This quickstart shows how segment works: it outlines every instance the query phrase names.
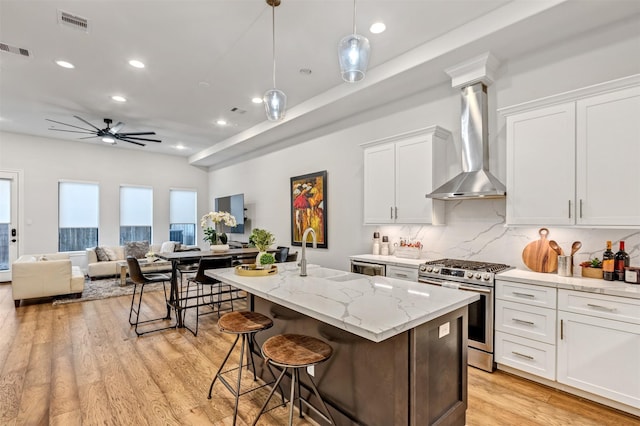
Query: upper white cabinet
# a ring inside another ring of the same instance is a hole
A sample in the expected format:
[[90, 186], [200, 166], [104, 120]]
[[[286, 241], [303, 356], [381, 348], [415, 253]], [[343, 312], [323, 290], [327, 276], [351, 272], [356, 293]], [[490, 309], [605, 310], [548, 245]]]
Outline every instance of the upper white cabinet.
[[633, 76], [611, 82], [500, 110], [506, 117], [507, 157], [507, 224], [530, 225], [640, 226], [640, 169], [637, 165], [640, 150], [640, 76]]
[[434, 188], [443, 182], [446, 176], [444, 170], [445, 161], [444, 157], [446, 150], [444, 144], [452, 134], [438, 125], [362, 144], [364, 151], [364, 224], [440, 224], [444, 222], [444, 202], [440, 200], [431, 200], [424, 196]]

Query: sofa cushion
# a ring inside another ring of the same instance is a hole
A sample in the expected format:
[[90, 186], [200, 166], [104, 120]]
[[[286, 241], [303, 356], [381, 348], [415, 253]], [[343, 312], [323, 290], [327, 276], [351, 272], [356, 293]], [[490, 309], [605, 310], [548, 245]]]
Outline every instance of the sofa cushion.
[[96, 246], [95, 251], [98, 261], [109, 261], [110, 259], [108, 255], [103, 247], [97, 247]]
[[107, 261], [113, 261], [118, 260], [118, 257], [116, 253], [112, 248], [108, 247], [102, 247], [102, 248], [104, 252], [107, 256]]
[[135, 241], [126, 243], [124, 250], [125, 257], [131, 256], [137, 259], [141, 259], [145, 258], [145, 254], [149, 251], [149, 241]]

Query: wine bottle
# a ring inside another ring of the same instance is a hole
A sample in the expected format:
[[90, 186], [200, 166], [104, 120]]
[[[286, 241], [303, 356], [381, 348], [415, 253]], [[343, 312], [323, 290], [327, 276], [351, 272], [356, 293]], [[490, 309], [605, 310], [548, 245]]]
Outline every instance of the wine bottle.
[[612, 242], [607, 240], [606, 245], [606, 249], [603, 254], [602, 257], [603, 278], [608, 281], [615, 281], [615, 263], [614, 258], [615, 256], [612, 250]]
[[620, 281], [624, 281], [625, 275], [625, 267], [629, 265], [630, 261], [630, 257], [625, 251], [625, 246], [624, 241], [621, 240], [619, 244], [619, 251], [615, 254], [614, 259], [615, 267], [614, 265], [615, 271], [616, 279]]

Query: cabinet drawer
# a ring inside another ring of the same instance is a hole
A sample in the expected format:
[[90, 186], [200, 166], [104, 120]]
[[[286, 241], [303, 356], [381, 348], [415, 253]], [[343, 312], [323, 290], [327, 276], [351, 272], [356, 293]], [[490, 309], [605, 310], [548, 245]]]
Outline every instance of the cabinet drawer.
[[388, 265], [386, 268], [386, 276], [388, 277], [406, 280], [417, 282], [418, 280], [418, 267], [414, 268], [397, 266]]
[[555, 309], [556, 307], [556, 296], [557, 290], [552, 287], [539, 286], [528, 284], [511, 282], [500, 280], [496, 280], [496, 299], [511, 301]]
[[550, 344], [555, 344], [556, 328], [556, 312], [554, 309], [544, 308], [501, 300], [497, 300], [495, 311], [495, 329], [504, 332]]
[[506, 365], [550, 380], [555, 380], [556, 370], [555, 360], [556, 356], [555, 346], [548, 344], [512, 335], [497, 331], [495, 335], [495, 361], [500, 364]]
[[564, 311], [627, 322], [636, 324], [640, 324], [640, 300], [636, 299], [614, 296], [560, 289], [558, 297], [558, 309]]

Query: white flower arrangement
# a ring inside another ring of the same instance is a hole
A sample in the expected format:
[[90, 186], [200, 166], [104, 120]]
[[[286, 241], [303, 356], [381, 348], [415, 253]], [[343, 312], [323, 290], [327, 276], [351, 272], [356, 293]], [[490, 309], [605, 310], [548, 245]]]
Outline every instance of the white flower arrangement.
[[[228, 239], [224, 228], [226, 226], [231, 227], [235, 227], [237, 224], [235, 217], [228, 212], [222, 211], [218, 212], [210, 212], [202, 217], [201, 222], [201, 226], [205, 235], [204, 240], [211, 244], [209, 245], [226, 244]], [[210, 226], [211, 223], [214, 226]]]

